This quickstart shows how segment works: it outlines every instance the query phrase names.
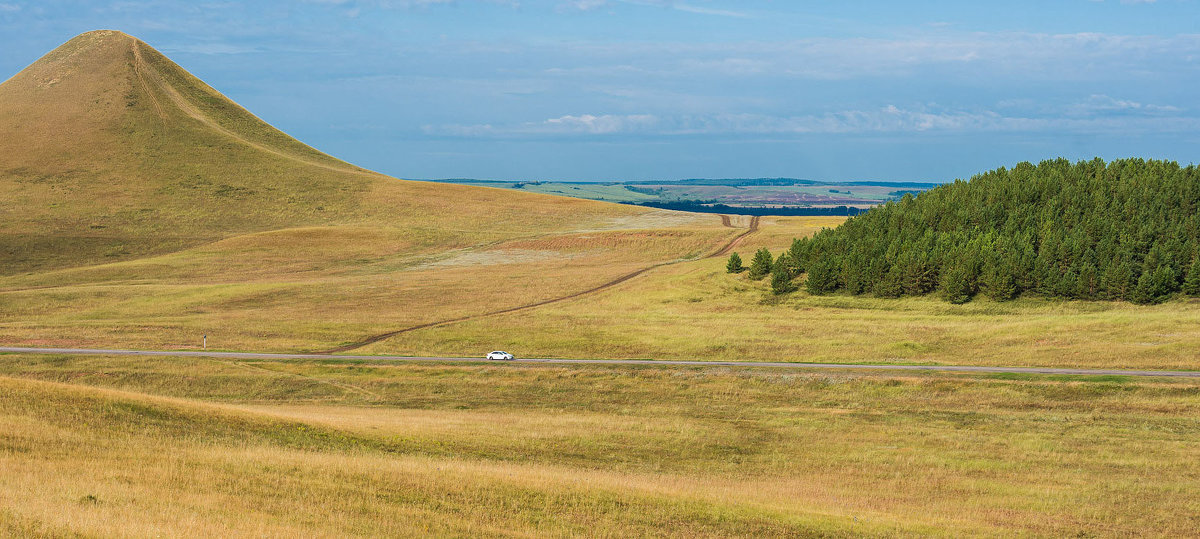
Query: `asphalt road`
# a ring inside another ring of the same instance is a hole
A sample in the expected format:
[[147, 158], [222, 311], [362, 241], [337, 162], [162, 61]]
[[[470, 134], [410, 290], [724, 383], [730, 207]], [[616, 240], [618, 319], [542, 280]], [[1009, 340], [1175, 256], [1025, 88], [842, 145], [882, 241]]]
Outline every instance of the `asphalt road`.
[[520, 363], [525, 364], [576, 364], [722, 367], [801, 369], [834, 369], [995, 373], [1051, 374], [1062, 375], [1109, 375], [1151, 377], [1185, 377], [1200, 378], [1200, 371], [1180, 371], [1015, 367], [915, 365], [806, 363], [661, 360], [518, 359], [510, 362], [491, 361], [479, 358], [353, 355], [306, 354], [199, 351], [169, 351], [105, 349], [10, 347], [0, 347], [0, 353], [99, 355], [161, 356], [180, 357], [201, 357], [235, 359], [345, 359], [390, 362]]

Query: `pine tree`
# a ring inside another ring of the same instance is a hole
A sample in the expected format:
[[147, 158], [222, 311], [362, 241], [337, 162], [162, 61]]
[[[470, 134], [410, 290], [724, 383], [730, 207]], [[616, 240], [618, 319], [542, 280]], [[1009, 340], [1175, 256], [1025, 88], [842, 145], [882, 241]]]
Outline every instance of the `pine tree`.
[[[781, 264], [777, 263], [773, 268], [771, 274], [771, 284], [772, 292], [776, 295], [787, 294], [797, 289], [792, 281], [792, 276], [786, 264]], [[783, 259], [783, 255], [779, 258]]]
[[1073, 163], [1060, 158], [1035, 164], [1025, 163], [980, 174], [967, 181], [957, 181], [877, 207], [833, 229], [825, 229], [808, 238], [794, 241], [790, 252], [800, 270], [809, 273], [808, 288], [821, 293], [843, 290], [851, 294], [873, 293], [880, 296], [921, 295], [935, 290], [957, 301], [980, 292], [1002, 301], [1027, 292], [1051, 297], [1130, 300], [1144, 302], [1160, 301], [1181, 290], [1200, 297], [1200, 262], [1196, 261], [1200, 242], [1200, 167], [1164, 161], [1129, 159], [1108, 163], [1098, 160]]
[[956, 304], [968, 303], [975, 293], [975, 283], [971, 280], [969, 269], [962, 265], [954, 265], [945, 272], [941, 283], [943, 296], [947, 301]]
[[749, 270], [748, 277], [754, 280], [760, 280], [770, 273], [772, 268], [773, 258], [769, 250], [765, 247], [758, 250], [752, 260]]
[[731, 254], [727, 263], [726, 268], [728, 273], [739, 273], [744, 271], [743, 263], [739, 254], [735, 252]]
[[1188, 295], [1193, 297], [1200, 296], [1200, 258], [1195, 258], [1191, 264], [1187, 273], [1183, 286], [1183, 292]]
[[885, 273], [875, 284], [872, 291], [877, 297], [892, 298], [900, 297], [903, 292], [901, 285], [901, 278], [900, 273], [897, 269], [893, 267]]
[[791, 261], [794, 265], [794, 276], [798, 276], [806, 271], [804, 263], [808, 258], [809, 248], [809, 242], [805, 239], [798, 239], [793, 241], [792, 245], [787, 252]]
[[1173, 272], [1169, 266], [1163, 265], [1151, 270], [1148, 266], [1141, 276], [1134, 291], [1134, 301], [1144, 304], [1150, 304], [1161, 303], [1172, 291], [1175, 279]]
[[1016, 280], [1013, 270], [1003, 260], [985, 270], [980, 279], [980, 287], [987, 296], [996, 301], [1007, 301], [1015, 298], [1018, 292]]
[[790, 276], [790, 271], [791, 265], [788, 261], [788, 253], [785, 251], [779, 255], [772, 263], [771, 272], [773, 276], [776, 273], [784, 273]]
[[819, 295], [828, 293], [836, 290], [838, 286], [837, 279], [834, 268], [828, 259], [819, 259], [815, 261], [810, 261], [808, 276], [806, 283], [806, 289], [810, 294]]

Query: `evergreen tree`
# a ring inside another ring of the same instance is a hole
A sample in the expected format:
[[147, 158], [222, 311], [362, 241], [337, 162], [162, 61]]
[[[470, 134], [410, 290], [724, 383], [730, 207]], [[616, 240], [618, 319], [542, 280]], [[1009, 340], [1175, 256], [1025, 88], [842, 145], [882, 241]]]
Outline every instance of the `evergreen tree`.
[[[792, 281], [793, 278], [786, 264], [781, 264], [777, 263], [773, 268], [771, 274], [771, 286], [772, 292], [776, 295], [781, 295], [797, 290]], [[781, 259], [785, 258], [781, 255]]]
[[769, 250], [765, 247], [758, 250], [753, 257], [748, 273], [748, 277], [755, 280], [760, 280], [771, 272], [773, 262], [773, 258]]
[[838, 282], [832, 266], [827, 259], [819, 259], [821, 260], [811, 261], [809, 265], [808, 277], [806, 283], [806, 289], [810, 294], [819, 295], [834, 291], [838, 288]]
[[1152, 270], [1148, 268], [1143, 273], [1139, 279], [1133, 297], [1134, 301], [1144, 304], [1161, 303], [1172, 291], [1175, 279], [1172, 271], [1169, 266], [1162, 265]]
[[1087, 261], [1079, 272], [1077, 285], [1077, 289], [1073, 297], [1084, 299], [1095, 299], [1099, 291], [1099, 280], [1098, 271], [1095, 265]]
[[1200, 296], [1200, 258], [1196, 258], [1192, 262], [1186, 275], [1185, 281], [1183, 285], [1183, 292], [1188, 295], [1193, 297]]
[[946, 271], [942, 283], [942, 295], [947, 301], [956, 304], [968, 303], [975, 293], [975, 284], [971, 278], [969, 269], [963, 265], [954, 265]]
[[739, 254], [735, 252], [730, 255], [726, 267], [728, 273], [739, 273], [744, 270], [742, 259]]
[[778, 254], [780, 256], [775, 258], [775, 262], [770, 263], [770, 273], [786, 275], [788, 280], [799, 274], [792, 272], [796, 268], [796, 264], [792, 264], [792, 257], [785, 251]]
[[795, 239], [787, 252], [791, 262], [794, 266], [794, 277], [804, 273], [806, 269], [803, 264], [808, 258], [809, 246], [807, 239]]
[[901, 285], [901, 278], [900, 273], [897, 269], [893, 267], [886, 272], [875, 284], [872, 291], [877, 297], [892, 298], [900, 297], [903, 292]]
[[1001, 262], [986, 269], [980, 279], [980, 287], [987, 296], [997, 301], [1007, 301], [1015, 298], [1018, 292], [1015, 275], [1011, 268]]
[[957, 302], [980, 292], [1001, 301], [1028, 292], [1050, 297], [1158, 301], [1182, 289], [1200, 296], [1200, 271], [1195, 260], [1200, 249], [1200, 166], [1181, 167], [1175, 162], [1129, 159], [1106, 163], [1100, 159], [1075, 163], [1061, 159], [1019, 164], [1010, 169], [1002, 168], [882, 205], [804, 240], [795, 240], [789, 252], [795, 272], [808, 272], [808, 288], [818, 294], [841, 290], [851, 294], [872, 293], [883, 297], [926, 294], [936, 290]]

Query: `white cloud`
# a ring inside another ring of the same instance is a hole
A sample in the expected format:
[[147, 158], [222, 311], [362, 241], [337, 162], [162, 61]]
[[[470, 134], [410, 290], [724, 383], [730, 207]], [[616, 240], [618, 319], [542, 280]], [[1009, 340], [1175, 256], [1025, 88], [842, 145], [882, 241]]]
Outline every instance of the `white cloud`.
[[1102, 94], [1095, 94], [1090, 96], [1085, 100], [1072, 106], [1069, 111], [1076, 115], [1089, 115], [1119, 113], [1128, 114], [1155, 115], [1173, 114], [1181, 112], [1180, 108], [1168, 105], [1146, 104], [1130, 100], [1118, 99]]
[[652, 115], [606, 115], [596, 116], [588, 114], [576, 116], [568, 115], [545, 120], [541, 125], [554, 132], [568, 132], [594, 134], [609, 134], [637, 132], [655, 127], [659, 119]]
[[568, 6], [583, 11], [588, 11], [609, 6], [610, 2], [607, 0], [575, 0], [568, 3]]
[[[874, 109], [853, 109], [808, 115], [780, 116], [750, 113], [664, 116], [651, 114], [621, 115], [566, 115], [541, 121], [510, 125], [466, 125], [424, 126], [424, 132], [433, 135], [494, 138], [584, 135], [636, 135], [665, 137], [722, 135], [729, 136], [776, 136], [880, 134], [1038, 132], [1112, 133], [1136, 131], [1184, 131], [1200, 129], [1200, 118], [1180, 117], [1134, 116], [1093, 114], [1085, 118], [1072, 113], [1073, 107], [1058, 115], [1045, 117], [1007, 116], [991, 110], [952, 110], [933, 108], [905, 108], [887, 105]], [[1146, 110], [1147, 105], [1108, 99], [1088, 99], [1096, 111]], [[1177, 108], [1161, 107], [1157, 111]]]
[[19, 12], [22, 8], [19, 4], [0, 3], [0, 12]]
[[736, 11], [695, 5], [674, 0], [572, 0], [564, 4], [568, 7], [584, 11], [588, 11], [611, 6], [616, 2], [632, 5], [666, 8], [688, 13], [728, 17], [747, 18], [748, 14]]
[[750, 15], [744, 13], [735, 11], [703, 7], [680, 3], [674, 3], [670, 6], [676, 10], [690, 13], [721, 16], [728, 17], [746, 18]]

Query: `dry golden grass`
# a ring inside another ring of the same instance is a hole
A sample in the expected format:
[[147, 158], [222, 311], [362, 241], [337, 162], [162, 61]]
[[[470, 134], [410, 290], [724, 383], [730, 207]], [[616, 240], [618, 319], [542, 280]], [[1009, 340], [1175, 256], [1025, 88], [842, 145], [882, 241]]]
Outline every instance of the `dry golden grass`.
[[76, 343], [97, 346], [196, 347], [202, 334], [208, 334], [210, 346], [229, 349], [321, 349], [393, 329], [539, 302], [585, 290], [647, 266], [706, 255], [739, 231], [722, 227], [714, 215], [693, 228], [613, 230], [532, 234], [523, 239], [493, 241], [436, 229], [418, 229], [402, 232], [376, 228], [344, 227], [275, 231], [234, 238], [167, 255], [111, 264], [0, 278], [0, 342], [45, 345]]
[[702, 256], [738, 233], [721, 225], [719, 218], [480, 187], [395, 180], [330, 158], [275, 130], [136, 39], [118, 32], [88, 32], [60, 47], [0, 87], [0, 206], [21, 209], [0, 214], [0, 343], [194, 348], [205, 333], [216, 348], [320, 350], [394, 329], [540, 302], [594, 287], [648, 266]]
[[[1194, 381], [923, 375], [802, 374], [763, 370], [413, 365], [395, 366], [348, 361], [288, 362], [0, 355], [0, 534], [23, 536], [244, 536], [451, 535], [455, 536], [1188, 535], [1198, 529], [1200, 387]], [[402, 334], [363, 351], [469, 355], [503, 346], [523, 356], [631, 357], [1172, 368], [1196, 368], [1200, 303], [1176, 302], [1158, 306], [1025, 300], [952, 306], [931, 298], [771, 297], [765, 283], [723, 273], [724, 260], [702, 258], [741, 233], [716, 218], [483, 188], [393, 180], [342, 163], [277, 132], [138, 41], [119, 33], [91, 33], [69, 43], [0, 87], [0, 134], [0, 182], [0, 217], [0, 343], [150, 348], [197, 348], [204, 333], [215, 349], [319, 350], [415, 325], [460, 318], [472, 319]], [[737, 248], [744, 256], [763, 245], [777, 251], [839, 218], [767, 218]], [[593, 294], [497, 316], [474, 315], [570, 296], [636, 272], [638, 276]]]
[[84, 34], [63, 45], [0, 86], [0, 206], [21, 210], [0, 213], [0, 276], [126, 260], [175, 252], [245, 234], [322, 226], [372, 228], [389, 237], [414, 230], [434, 230], [474, 244], [558, 231], [603, 228], [616, 219], [637, 219], [662, 213], [639, 208], [506, 190], [397, 180], [355, 167], [321, 153], [272, 128], [137, 39], [119, 32], [101, 31]]
[[866, 376], [845, 373], [801, 374], [751, 370], [578, 367], [385, 365], [356, 362], [236, 362], [165, 358], [9, 357], [0, 358], [0, 523], [10, 534], [273, 536], [438, 535], [740, 536], [815, 535], [1187, 535], [1199, 524], [1197, 446], [1200, 387], [1193, 381], [1001, 379], [969, 376]]
[[[1153, 307], [1114, 302], [1072, 302], [1031, 298], [1001, 304], [981, 298], [965, 305], [951, 305], [935, 297], [893, 299], [843, 296], [812, 297], [802, 291], [778, 298], [770, 293], [767, 280], [757, 282], [724, 272], [724, 260], [710, 259], [660, 268], [601, 293], [528, 311], [475, 320], [404, 334], [363, 349], [369, 353], [478, 355], [477, 351], [502, 346], [526, 357], [631, 358], [868, 363], [932, 363], [974, 365], [1176, 369], [1200, 369], [1195, 350], [1200, 349], [1200, 302], [1184, 299]], [[795, 238], [837, 223], [829, 218], [764, 218], [759, 232], [746, 238], [737, 249], [746, 260], [758, 247], [770, 247], [777, 255]]]

